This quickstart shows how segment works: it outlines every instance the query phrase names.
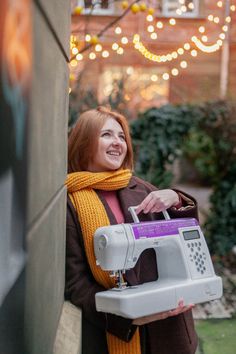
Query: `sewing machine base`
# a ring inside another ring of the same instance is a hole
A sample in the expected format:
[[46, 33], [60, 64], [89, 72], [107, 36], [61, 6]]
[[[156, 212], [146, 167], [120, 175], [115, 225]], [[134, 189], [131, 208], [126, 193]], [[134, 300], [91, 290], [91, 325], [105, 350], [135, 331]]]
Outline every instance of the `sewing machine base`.
[[118, 292], [113, 290], [113, 289], [97, 293], [95, 298], [97, 311], [115, 314], [127, 318], [133, 319], [177, 308], [179, 300], [183, 299], [185, 305], [207, 302], [212, 300], [219, 299], [222, 295], [222, 279], [217, 276], [197, 280], [182, 281], [180, 280], [171, 282], [163, 280], [158, 280], [158, 287], [156, 282], [151, 282], [140, 285], [137, 287], [130, 287]]

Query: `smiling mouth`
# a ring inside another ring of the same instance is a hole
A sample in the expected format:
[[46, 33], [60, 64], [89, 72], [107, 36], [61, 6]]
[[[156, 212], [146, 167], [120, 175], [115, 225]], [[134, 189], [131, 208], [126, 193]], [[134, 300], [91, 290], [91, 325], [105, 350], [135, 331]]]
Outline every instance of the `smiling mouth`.
[[122, 154], [120, 152], [108, 151], [107, 154], [111, 156], [115, 156], [118, 157]]

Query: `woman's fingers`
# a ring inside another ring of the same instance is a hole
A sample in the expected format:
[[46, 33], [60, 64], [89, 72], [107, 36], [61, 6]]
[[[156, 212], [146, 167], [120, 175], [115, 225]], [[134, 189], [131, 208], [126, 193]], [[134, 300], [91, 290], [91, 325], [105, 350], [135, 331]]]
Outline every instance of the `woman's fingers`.
[[142, 210], [144, 213], [155, 212], [160, 212], [167, 209], [176, 203], [176, 200], [178, 203], [178, 196], [176, 192], [172, 190], [168, 189], [163, 190], [155, 191], [154, 191], [149, 194], [136, 209], [137, 214], [139, 214]]

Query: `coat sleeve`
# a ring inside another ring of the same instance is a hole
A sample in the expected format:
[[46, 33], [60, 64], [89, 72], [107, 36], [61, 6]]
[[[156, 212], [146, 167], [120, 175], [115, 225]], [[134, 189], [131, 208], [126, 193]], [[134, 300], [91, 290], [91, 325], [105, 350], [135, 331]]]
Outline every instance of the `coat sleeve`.
[[76, 306], [82, 309], [82, 315], [90, 322], [94, 325], [105, 331], [107, 331], [125, 341], [129, 341], [132, 337], [136, 329], [136, 326], [132, 325], [132, 320], [126, 319], [119, 316], [97, 312], [95, 305], [95, 293], [106, 290], [95, 281], [88, 264], [83, 244], [82, 235], [79, 223], [77, 219], [76, 213], [70, 201], [68, 201], [67, 212], [66, 243], [66, 270], [65, 293], [65, 298], [71, 301]]
[[[176, 189], [172, 189], [178, 194], [179, 198], [179, 205], [176, 207], [172, 207], [168, 209], [168, 212], [171, 218], [181, 218], [190, 217], [194, 218], [199, 219], [198, 214], [198, 205], [196, 199], [191, 196], [183, 191]], [[136, 177], [134, 177], [138, 184], [141, 184], [146, 189], [146, 193], [148, 194], [153, 191], [158, 190], [158, 188], [150, 183], [146, 181], [144, 181], [139, 178], [135, 176]], [[161, 218], [158, 215], [157, 219]], [[159, 214], [161, 213], [157, 213], [157, 215]]]

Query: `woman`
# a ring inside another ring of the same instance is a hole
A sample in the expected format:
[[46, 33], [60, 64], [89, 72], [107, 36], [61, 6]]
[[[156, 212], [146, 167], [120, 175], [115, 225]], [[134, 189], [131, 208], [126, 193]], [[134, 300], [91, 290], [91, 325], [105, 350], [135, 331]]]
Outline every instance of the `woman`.
[[[189, 196], [182, 192], [170, 189], [158, 190], [152, 185], [132, 175], [133, 163], [133, 156], [132, 145], [127, 122], [124, 117], [103, 107], [82, 113], [69, 138], [68, 163], [69, 172], [66, 183], [68, 190], [66, 266], [66, 286], [65, 297], [75, 305], [82, 309], [82, 354], [191, 354], [195, 353], [197, 345], [197, 337], [195, 332], [191, 310], [192, 306], [185, 306], [181, 300], [177, 309], [132, 320], [107, 313], [97, 312], [95, 306], [95, 293], [114, 286], [112, 278], [96, 266], [93, 250], [93, 236], [96, 229], [101, 226], [132, 221], [132, 217], [128, 211], [128, 206], [138, 205], [137, 211], [140, 221], [163, 219], [162, 211], [168, 209], [171, 218], [186, 217], [197, 217], [197, 211], [196, 202]], [[134, 268], [125, 273], [125, 279], [129, 285], [134, 285], [155, 280], [158, 278], [155, 250], [149, 249], [143, 252]]]

